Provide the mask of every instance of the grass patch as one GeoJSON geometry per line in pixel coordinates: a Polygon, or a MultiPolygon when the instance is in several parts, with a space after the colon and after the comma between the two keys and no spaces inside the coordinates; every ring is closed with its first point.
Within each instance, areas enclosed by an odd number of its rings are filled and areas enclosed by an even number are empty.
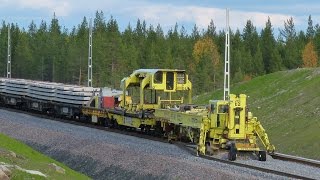
{"type": "MultiPolygon", "coordinates": [[[[252,113],[261,121],[269,136],[272,143],[275,145],[278,152],[286,153],[316,159],[320,159],[320,155],[319,151],[320,147],[320,99],[320,68],[302,68],[294,70],[277,72],[255,78],[250,81],[232,85],[231,88],[231,93],[236,94],[242,93],[248,95],[248,105],[252,113]]],[[[223,90],[201,95],[194,98],[194,103],[201,104],[206,104],[211,99],[222,99],[223,90]]]]}
{"type": "MultiPolygon", "coordinates": [[[[73,170],[69,168],[63,164],[56,161],[34,150],[30,147],[24,144],[19,141],[0,133],[0,162],[3,162],[7,164],[20,166],[22,168],[29,170],[34,170],[39,171],[46,175],[48,179],[75,179],[79,180],[84,179],[90,179],[90,178],[73,170]],[[57,172],[48,164],[53,163],[61,167],[65,170],[64,174],[57,172]],[[11,155],[10,154],[10,150],[16,154],[16,157],[11,155]]],[[[11,169],[12,171],[11,179],[47,179],[43,177],[38,175],[33,175],[26,172],[21,171],[17,169],[11,169]]]]}

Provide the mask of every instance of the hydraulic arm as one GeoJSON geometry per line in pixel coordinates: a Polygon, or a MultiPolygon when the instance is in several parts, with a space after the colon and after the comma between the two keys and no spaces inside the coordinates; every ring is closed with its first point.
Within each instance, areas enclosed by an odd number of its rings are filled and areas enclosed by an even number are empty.
{"type": "Polygon", "coordinates": [[[259,122],[255,116],[254,118],[253,118],[255,122],[254,131],[257,135],[268,152],[269,153],[273,153],[275,150],[275,146],[270,143],[268,136],[261,124],[260,121],[259,122]]]}

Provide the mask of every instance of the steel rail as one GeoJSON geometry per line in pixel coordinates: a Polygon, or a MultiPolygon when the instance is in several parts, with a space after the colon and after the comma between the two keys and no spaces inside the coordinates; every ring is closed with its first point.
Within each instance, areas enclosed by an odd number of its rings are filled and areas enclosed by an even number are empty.
{"type": "MultiPolygon", "coordinates": [[[[289,173],[266,168],[260,167],[255,166],[241,163],[235,161],[231,161],[214,157],[206,155],[201,155],[199,154],[198,156],[205,159],[223,163],[235,166],[251,169],[263,172],[277,175],[291,178],[300,179],[307,179],[305,180],[314,179],[312,178],[311,178],[299,175],[289,173]]],[[[196,156],[197,156],[197,154],[195,150],[191,147],[185,144],[186,143],[182,143],[178,142],[177,145],[188,152],[196,156]]]]}
{"type": "Polygon", "coordinates": [[[312,166],[319,168],[320,168],[320,161],[312,159],[305,158],[291,155],[279,153],[271,153],[268,155],[272,156],[273,159],[275,159],[287,161],[294,162],[307,165],[312,166]]]}

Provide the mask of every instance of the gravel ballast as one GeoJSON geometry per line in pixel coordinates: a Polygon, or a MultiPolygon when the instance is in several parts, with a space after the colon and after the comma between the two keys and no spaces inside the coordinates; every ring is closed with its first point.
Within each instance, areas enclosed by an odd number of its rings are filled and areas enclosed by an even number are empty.
{"type": "MultiPolygon", "coordinates": [[[[74,125],[32,116],[0,109],[0,132],[22,141],[39,151],[67,165],[73,169],[83,173],[94,179],[286,179],[283,177],[244,168],[236,167],[221,163],[208,160],[194,156],[173,144],[163,143],[115,133],[74,125]]],[[[309,177],[316,179],[320,178],[319,169],[294,163],[280,161],[269,158],[266,162],[260,162],[256,160],[238,160],[240,162],[288,172],[309,177]]]]}

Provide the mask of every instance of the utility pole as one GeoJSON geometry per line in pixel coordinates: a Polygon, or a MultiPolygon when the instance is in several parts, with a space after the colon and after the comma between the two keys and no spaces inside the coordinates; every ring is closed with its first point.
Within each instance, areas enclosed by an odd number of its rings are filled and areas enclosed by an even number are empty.
{"type": "Polygon", "coordinates": [[[10,29],[10,24],[8,24],[8,46],[7,55],[8,53],[7,62],[7,78],[11,78],[11,44],[10,29]]]}
{"type": "Polygon", "coordinates": [[[90,18],[89,31],[89,45],[88,60],[88,87],[92,87],[92,21],[90,18]]]}
{"type": "Polygon", "coordinates": [[[225,60],[224,77],[224,100],[229,100],[230,90],[230,45],[229,28],[230,30],[229,23],[229,9],[226,9],[226,23],[225,46],[225,60]]]}

